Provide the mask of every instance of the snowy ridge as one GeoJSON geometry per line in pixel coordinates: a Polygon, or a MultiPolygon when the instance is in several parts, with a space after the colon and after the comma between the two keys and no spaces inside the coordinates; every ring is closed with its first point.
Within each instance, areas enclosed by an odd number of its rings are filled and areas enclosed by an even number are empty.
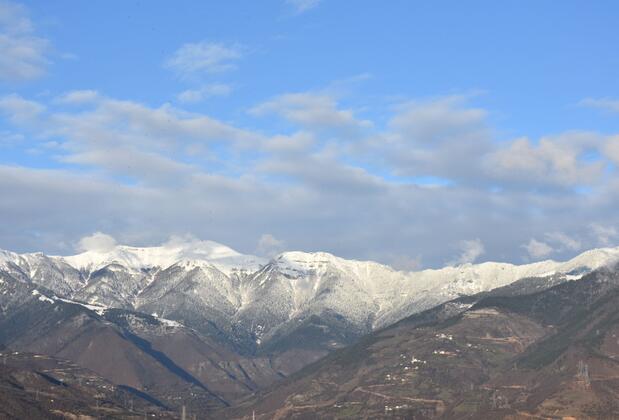
{"type": "Polygon", "coordinates": [[[323,252],[285,252],[269,260],[243,254],[211,240],[147,248],[118,246],[104,252],[89,251],[73,256],[47,256],[43,254],[19,254],[0,250],[0,270],[22,281],[45,287],[55,294],[52,298],[90,306],[98,312],[110,307],[129,309],[150,314],[156,313],[162,318],[208,332],[212,328],[243,340],[262,343],[297,328],[312,317],[318,317],[360,334],[388,325],[410,315],[463,295],[470,295],[504,286],[526,277],[558,278],[562,281],[576,280],[586,273],[619,260],[619,248],[606,248],[587,251],[566,262],[544,261],[521,265],[490,262],[408,272],[400,271],[376,262],[348,260],[323,252]]]}
{"type": "Polygon", "coordinates": [[[478,264],[468,264],[411,272],[401,272],[376,262],[347,260],[322,252],[317,253],[287,252],[276,257],[272,263],[277,266],[278,272],[288,279],[295,304],[294,312],[298,312],[315,303],[315,297],[334,284],[325,280],[336,275],[346,279],[350,287],[346,290],[349,295],[341,294],[341,306],[357,306],[364,305],[377,307],[373,327],[380,327],[412,313],[404,308],[414,305],[416,312],[462,295],[471,295],[507,285],[525,277],[548,277],[558,274],[564,275],[567,280],[574,280],[579,278],[585,273],[619,260],[619,248],[608,248],[588,251],[566,262],[558,262],[549,260],[523,265],[489,262],[478,264]]]}
{"type": "Polygon", "coordinates": [[[261,258],[249,255],[243,255],[228,247],[212,241],[195,241],[189,244],[173,244],[155,247],[144,247],[116,246],[111,250],[103,252],[95,251],[88,251],[78,255],[62,257],[54,257],[82,270],[95,270],[112,263],[116,263],[135,270],[157,267],[166,268],[182,260],[208,262],[224,272],[229,273],[236,270],[256,271],[265,261],[261,258]]]}

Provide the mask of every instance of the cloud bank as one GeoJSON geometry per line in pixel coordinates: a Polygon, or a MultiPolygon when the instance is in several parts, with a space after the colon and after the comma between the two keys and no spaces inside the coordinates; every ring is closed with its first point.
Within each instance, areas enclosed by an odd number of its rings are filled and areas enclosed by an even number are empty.
{"type": "MultiPolygon", "coordinates": [[[[0,226],[0,247],[63,253],[71,251],[76,240],[99,230],[121,242],[138,245],[159,244],[171,235],[190,234],[224,243],[244,251],[270,255],[284,248],[329,251],[346,257],[376,259],[400,267],[439,266],[485,260],[521,261],[563,257],[588,247],[613,245],[617,239],[617,202],[619,183],[614,171],[616,135],[569,131],[538,138],[498,139],[488,120],[489,111],[471,104],[466,96],[451,96],[403,102],[392,108],[386,122],[373,121],[342,105],[338,97],[325,91],[285,93],[249,107],[248,118],[258,121],[268,118],[286,122],[287,131],[269,134],[166,104],[156,107],[88,91],[73,91],[45,101],[11,94],[0,97],[0,114],[18,135],[32,139],[36,149],[50,158],[50,169],[0,164],[0,191],[9,199],[0,201],[0,217],[11,222],[0,226]]],[[[80,250],[109,246],[110,238],[97,234],[80,242],[80,250]]]]}

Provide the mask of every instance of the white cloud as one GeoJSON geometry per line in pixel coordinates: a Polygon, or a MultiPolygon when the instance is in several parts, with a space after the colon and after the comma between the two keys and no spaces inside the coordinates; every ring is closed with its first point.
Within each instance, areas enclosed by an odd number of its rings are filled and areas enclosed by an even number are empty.
{"type": "Polygon", "coordinates": [[[177,182],[178,178],[192,171],[194,167],[188,164],[176,161],[157,153],[142,151],[128,145],[129,146],[107,149],[103,148],[99,149],[73,153],[59,158],[62,162],[101,168],[113,174],[120,174],[132,177],[142,182],[163,184],[177,182]]]}
{"type": "Polygon", "coordinates": [[[227,45],[219,43],[203,41],[196,43],[187,43],[183,45],[165,62],[165,66],[184,78],[190,78],[202,74],[219,73],[232,70],[236,68],[236,63],[243,55],[244,48],[239,45],[227,45]]]}
{"type": "Polygon", "coordinates": [[[466,240],[460,241],[459,246],[462,252],[454,261],[448,263],[448,265],[458,265],[475,262],[479,257],[485,253],[485,247],[480,239],[475,239],[471,240],[466,240]]]}
{"type": "Polygon", "coordinates": [[[619,135],[615,135],[608,138],[602,149],[602,154],[615,164],[619,164],[619,135]]]}
{"type": "Polygon", "coordinates": [[[197,89],[189,89],[182,92],[177,95],[178,101],[182,103],[193,103],[200,102],[208,98],[215,96],[225,96],[229,95],[232,91],[232,87],[228,85],[224,84],[210,84],[197,89]]]}
{"type": "Polygon", "coordinates": [[[616,241],[618,234],[617,230],[612,226],[605,226],[598,223],[592,223],[590,226],[591,231],[595,238],[597,244],[604,246],[608,246],[612,244],[616,241]]]}
{"type": "Polygon", "coordinates": [[[367,145],[369,159],[375,160],[377,155],[393,168],[395,173],[402,176],[432,176],[450,179],[466,180],[471,179],[478,180],[483,176],[480,172],[480,160],[492,147],[490,132],[486,119],[487,111],[466,106],[466,98],[461,96],[450,96],[431,100],[409,102],[398,107],[395,114],[389,121],[388,130],[374,137],[367,145]]]}
{"type": "Polygon", "coordinates": [[[390,121],[391,128],[418,145],[434,145],[446,142],[451,143],[455,138],[465,141],[487,136],[487,129],[485,122],[488,113],[480,108],[473,108],[465,106],[466,97],[458,96],[451,96],[428,101],[420,102],[413,102],[400,106],[399,112],[390,121]]]}
{"type": "Polygon", "coordinates": [[[526,244],[522,246],[527,252],[530,257],[534,259],[538,259],[543,258],[551,254],[555,250],[551,246],[544,242],[539,241],[533,238],[526,244]]]}
{"type": "Polygon", "coordinates": [[[306,153],[310,148],[316,144],[316,138],[310,133],[301,131],[290,135],[276,135],[267,139],[264,143],[264,150],[282,155],[283,154],[291,154],[306,153]]]}
{"type": "Polygon", "coordinates": [[[78,105],[92,103],[102,98],[96,90],[77,90],[75,91],[71,91],[64,94],[57,98],[58,103],[74,105],[78,105]]]}
{"type": "Polygon", "coordinates": [[[267,233],[260,236],[256,249],[256,253],[261,256],[272,257],[280,253],[285,250],[285,241],[276,238],[271,234],[267,233]]]}
{"type": "Polygon", "coordinates": [[[406,177],[438,177],[445,184],[464,184],[478,187],[520,189],[534,188],[555,189],[597,185],[603,178],[608,162],[615,155],[619,162],[619,148],[608,138],[598,133],[570,131],[534,140],[519,138],[499,141],[488,121],[488,112],[481,108],[469,106],[467,96],[449,96],[425,101],[413,101],[398,107],[386,130],[369,137],[366,141],[356,142],[356,152],[364,155],[368,163],[376,166],[377,162],[389,168],[394,175],[406,177]]]}
{"type": "Polygon", "coordinates": [[[256,116],[263,116],[272,114],[277,115],[291,122],[307,129],[314,130],[334,129],[355,132],[362,129],[372,127],[372,123],[367,120],[358,120],[351,109],[339,109],[336,99],[329,94],[313,93],[282,94],[254,107],[250,110],[250,114],[256,116]]]}
{"type": "Polygon", "coordinates": [[[16,94],[12,94],[0,98],[0,111],[4,113],[10,121],[16,124],[32,124],[36,122],[39,117],[43,114],[46,109],[46,107],[38,102],[27,100],[16,94]]]}
{"type": "Polygon", "coordinates": [[[296,13],[303,13],[314,8],[320,4],[322,0],[285,0],[286,3],[294,8],[296,13]]]}
{"type": "Polygon", "coordinates": [[[24,140],[24,136],[23,135],[18,133],[14,133],[10,131],[0,131],[0,146],[15,146],[20,143],[24,140]]]}
{"type": "Polygon", "coordinates": [[[0,80],[15,82],[27,81],[38,78],[45,74],[46,68],[49,63],[48,54],[50,47],[49,41],[35,34],[34,27],[24,7],[18,4],[4,0],[0,4],[0,80]]]}
{"type": "Polygon", "coordinates": [[[589,107],[602,109],[610,112],[619,113],[619,100],[607,98],[586,98],[580,102],[580,105],[589,107]]]}
{"type": "Polygon", "coordinates": [[[62,153],[55,159],[65,162],[93,167],[113,175],[129,176],[140,182],[179,182],[181,177],[191,176],[196,166],[186,162],[197,158],[208,159],[208,145],[216,143],[228,149],[243,149],[245,143],[260,143],[261,137],[253,133],[241,130],[204,115],[188,113],[167,105],[155,109],[130,101],[121,101],[94,95],[94,93],[81,91],[68,93],[61,100],[85,106],[74,112],[47,112],[45,105],[14,95],[0,97],[0,110],[15,124],[34,133],[42,139],[58,141],[62,153]],[[92,102],[93,96],[99,99],[92,102]]]}
{"type": "MultiPolygon", "coordinates": [[[[461,238],[478,238],[462,242],[456,264],[483,259],[519,261],[523,254],[520,244],[532,245],[531,252],[539,256],[549,246],[557,256],[570,257],[575,251],[616,240],[616,232],[607,226],[618,226],[619,180],[615,174],[587,178],[591,157],[580,157],[613,142],[607,137],[590,133],[567,133],[528,142],[523,160],[543,161],[540,179],[514,167],[497,175],[479,163],[498,150],[509,149],[515,141],[505,140],[499,149],[486,116],[488,111],[468,106],[463,99],[439,99],[398,108],[384,130],[381,123],[363,125],[351,109],[344,108],[334,96],[322,93],[268,101],[283,106],[262,111],[283,116],[289,123],[285,131],[263,134],[259,129],[241,128],[200,113],[192,113],[168,104],[153,106],[112,98],[90,91],[76,91],[57,98],[29,100],[14,94],[0,98],[0,108],[11,136],[19,136],[21,144],[43,148],[52,141],[56,146],[45,155],[53,164],[71,162],[62,170],[45,170],[0,164],[0,192],[11,200],[0,200],[0,220],[11,220],[10,224],[0,224],[0,248],[65,252],[75,240],[101,228],[122,243],[158,244],[175,232],[191,232],[201,238],[217,240],[247,253],[256,251],[256,238],[286,229],[286,248],[306,250],[323,250],[347,257],[376,259],[403,268],[416,267],[416,259],[407,257],[423,254],[425,266],[441,266],[448,257],[444,243],[458,244],[461,238]],[[455,180],[449,187],[425,188],[398,175],[426,173],[455,180]],[[581,177],[595,187],[584,193],[564,187],[581,177]],[[548,178],[561,187],[547,192],[548,178]],[[590,222],[607,228],[589,227],[590,222]]],[[[264,236],[260,252],[269,253],[281,238],[264,236]]],[[[593,160],[612,161],[605,148],[593,160]]]]}
{"type": "Polygon", "coordinates": [[[78,243],[76,250],[81,252],[90,251],[102,253],[108,252],[114,249],[117,244],[115,239],[111,236],[101,232],[96,232],[91,235],[81,238],[78,243]]]}
{"type": "Polygon", "coordinates": [[[571,132],[553,137],[543,137],[536,145],[526,138],[520,138],[506,144],[503,148],[489,154],[484,161],[485,167],[490,174],[505,181],[530,184],[563,186],[590,185],[598,180],[603,173],[606,164],[600,160],[593,160],[585,161],[584,156],[589,152],[602,146],[604,141],[602,136],[594,133],[578,132],[571,132]]]}
{"type": "Polygon", "coordinates": [[[282,155],[281,158],[271,159],[257,165],[256,168],[259,172],[279,177],[285,177],[292,180],[296,180],[299,184],[318,189],[325,198],[330,194],[338,194],[365,195],[382,190],[387,184],[379,177],[371,174],[366,169],[340,163],[335,156],[327,152],[282,155]]]}
{"type": "Polygon", "coordinates": [[[562,232],[551,232],[544,235],[547,241],[556,244],[556,247],[560,249],[566,249],[570,251],[579,251],[582,247],[582,242],[569,236],[562,232]]]}
{"type": "MultiPolygon", "coordinates": [[[[442,266],[446,256],[445,243],[455,243],[466,234],[475,234],[483,244],[492,244],[483,255],[485,259],[517,262],[521,256],[518,244],[530,241],[525,232],[561,231],[574,228],[574,220],[594,220],[602,226],[616,225],[619,221],[612,218],[619,201],[616,197],[607,203],[610,212],[599,216],[595,200],[575,200],[571,194],[538,195],[527,193],[493,195],[483,191],[459,188],[425,189],[407,185],[396,185],[348,172],[342,173],[325,164],[294,183],[273,181],[248,174],[237,178],[213,174],[200,167],[174,184],[126,184],[86,172],[32,169],[0,165],[0,192],[11,200],[0,200],[0,220],[12,221],[0,225],[0,248],[29,251],[40,250],[62,254],[73,250],[64,245],[91,233],[95,222],[102,223],[106,232],[123,244],[150,245],[162,243],[174,232],[192,232],[196,237],[215,240],[247,253],[255,252],[256,241],[265,231],[286,228],[286,249],[322,250],[346,257],[361,259],[369,258],[396,264],[398,268],[410,268],[409,262],[396,259],[394,255],[424,255],[424,267],[442,266]],[[549,213],[544,217],[530,211],[535,207],[549,213]]],[[[480,254],[478,243],[474,242],[462,251],[458,263],[472,260],[480,254]]],[[[583,240],[591,238],[590,226],[571,235],[583,240]]],[[[583,242],[583,248],[593,247],[597,242],[583,242]]],[[[282,172],[273,172],[273,177],[280,178],[282,172]]],[[[614,232],[606,228],[607,237],[614,232]]]]}

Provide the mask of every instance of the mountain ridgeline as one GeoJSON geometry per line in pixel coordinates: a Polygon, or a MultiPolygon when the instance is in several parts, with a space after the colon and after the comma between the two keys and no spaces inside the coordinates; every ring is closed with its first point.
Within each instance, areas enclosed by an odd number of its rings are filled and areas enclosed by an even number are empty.
{"type": "Polygon", "coordinates": [[[231,409],[229,418],[249,418],[250,414],[260,418],[365,418],[526,419],[533,418],[556,419],[619,419],[619,272],[616,266],[597,270],[578,281],[562,283],[548,289],[528,294],[509,289],[455,300],[407,318],[389,327],[368,335],[352,346],[336,351],[285,380],[231,409]]]}
{"type": "Polygon", "coordinates": [[[123,418],[148,414],[175,419],[183,409],[202,418],[239,417],[278,418],[346,418],[372,412],[371,417],[429,418],[433,417],[462,418],[490,411],[498,416],[516,416],[550,409],[543,404],[558,404],[557,387],[571,377],[575,365],[589,376],[587,388],[575,388],[586,400],[578,400],[578,414],[612,412],[610,394],[599,394],[595,377],[600,360],[614,360],[608,334],[615,334],[612,310],[617,284],[614,264],[619,257],[619,249],[595,249],[566,262],[547,261],[519,266],[501,263],[470,264],[415,272],[402,272],[374,262],[346,260],[326,253],[285,252],[269,260],[239,253],[215,242],[205,242],[148,248],[118,246],[113,249],[63,257],[0,251],[0,345],[7,366],[0,379],[15,384],[13,409],[4,415],[21,417],[24,401],[32,401],[32,393],[57,393],[58,406],[34,403],[31,418],[47,418],[39,413],[102,415],[123,418]],[[81,370],[78,379],[64,380],[63,363],[81,370]],[[48,361],[51,380],[46,381],[35,361],[38,357],[48,361]],[[556,365],[569,354],[577,364],[556,365]],[[542,385],[553,374],[558,383],[542,385]],[[94,392],[104,383],[108,394],[94,392]]]}

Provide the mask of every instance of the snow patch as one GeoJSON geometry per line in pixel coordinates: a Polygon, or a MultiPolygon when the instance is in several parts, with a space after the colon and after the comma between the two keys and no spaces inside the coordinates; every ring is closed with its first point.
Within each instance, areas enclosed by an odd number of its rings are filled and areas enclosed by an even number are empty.
{"type": "Polygon", "coordinates": [[[156,313],[151,314],[157,321],[166,326],[177,328],[185,327],[184,326],[184,325],[178,322],[164,318],[160,318],[156,313]]]}
{"type": "Polygon", "coordinates": [[[38,300],[43,302],[52,303],[52,305],[56,301],[42,294],[37,290],[36,289],[32,291],[32,295],[34,296],[38,296],[38,300]]]}

